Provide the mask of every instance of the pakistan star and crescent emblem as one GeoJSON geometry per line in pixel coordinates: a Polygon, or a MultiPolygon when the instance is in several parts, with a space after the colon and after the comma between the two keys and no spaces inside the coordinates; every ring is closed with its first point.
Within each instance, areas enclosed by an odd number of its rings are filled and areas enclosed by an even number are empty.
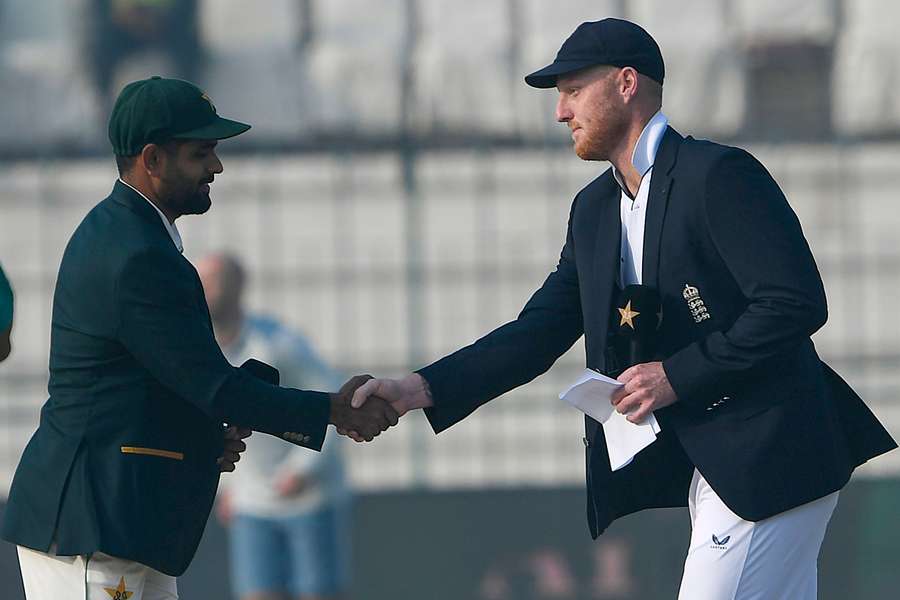
{"type": "Polygon", "coordinates": [[[126,591],[126,586],[124,577],[121,577],[117,588],[104,588],[105,592],[114,600],[128,600],[135,593],[130,591],[126,591]]]}
{"type": "Polygon", "coordinates": [[[216,108],[215,106],[208,95],[204,92],[201,96],[202,99],[208,102],[212,109],[215,114],[216,112],[216,108]]]}
{"type": "Polygon", "coordinates": [[[633,321],[634,318],[642,313],[635,311],[633,311],[631,307],[631,301],[629,300],[624,308],[620,308],[616,309],[620,312],[621,317],[620,326],[628,325],[630,327],[634,330],[635,328],[633,321]]]}

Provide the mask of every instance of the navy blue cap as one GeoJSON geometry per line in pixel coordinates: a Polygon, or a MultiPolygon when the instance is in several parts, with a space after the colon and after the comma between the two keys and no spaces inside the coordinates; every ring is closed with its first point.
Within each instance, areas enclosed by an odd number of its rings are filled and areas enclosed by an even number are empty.
{"type": "Polygon", "coordinates": [[[621,67],[631,67],[662,85],[665,73],[665,67],[659,46],[649,33],[638,25],[629,21],[615,18],[607,18],[602,20],[582,23],[562,45],[553,63],[526,76],[525,80],[528,85],[538,88],[555,88],[558,76],[593,66],[606,65],[621,67]]]}

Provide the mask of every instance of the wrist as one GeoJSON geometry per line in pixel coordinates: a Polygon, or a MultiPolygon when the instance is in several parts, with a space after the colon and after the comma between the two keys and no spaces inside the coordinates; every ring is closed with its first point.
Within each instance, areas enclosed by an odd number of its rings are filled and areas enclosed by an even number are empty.
{"type": "Polygon", "coordinates": [[[333,393],[328,393],[329,403],[329,415],[328,420],[329,424],[337,425],[337,417],[339,412],[342,407],[342,403],[339,394],[333,393]]]}
{"type": "Polygon", "coordinates": [[[434,405],[433,399],[429,385],[426,379],[417,373],[413,373],[401,380],[401,388],[404,392],[405,399],[410,409],[426,408],[434,405]]]}

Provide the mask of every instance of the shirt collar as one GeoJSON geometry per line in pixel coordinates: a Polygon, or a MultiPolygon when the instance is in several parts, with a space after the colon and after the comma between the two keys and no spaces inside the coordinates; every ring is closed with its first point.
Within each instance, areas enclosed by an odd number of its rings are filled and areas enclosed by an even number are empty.
{"type": "Polygon", "coordinates": [[[120,178],[119,181],[134,191],[147,201],[157,212],[161,219],[174,244],[180,253],[183,253],[183,246],[182,239],[179,232],[174,224],[169,222],[168,218],[160,211],[158,207],[147,198],[143,193],[120,178]]]}
{"type": "MultiPolygon", "coordinates": [[[[646,124],[634,148],[632,156],[632,164],[642,177],[653,167],[658,149],[668,125],[668,118],[659,110],[646,124]]],[[[620,174],[613,165],[613,174],[622,189],[627,189],[620,174]]]]}

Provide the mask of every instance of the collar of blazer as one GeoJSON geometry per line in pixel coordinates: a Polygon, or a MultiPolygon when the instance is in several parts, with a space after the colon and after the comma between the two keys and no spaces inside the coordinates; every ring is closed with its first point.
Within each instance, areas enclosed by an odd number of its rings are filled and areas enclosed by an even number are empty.
{"type": "Polygon", "coordinates": [[[642,283],[659,289],[658,275],[660,244],[665,216],[674,177],[673,173],[677,160],[678,152],[684,139],[673,127],[668,127],[658,148],[651,178],[644,229],[642,273],[642,283]]]}
{"type": "Polygon", "coordinates": [[[157,228],[170,240],[170,236],[164,225],[156,208],[137,192],[119,180],[117,180],[111,193],[110,198],[115,202],[126,207],[136,214],[143,220],[147,221],[157,228]]]}

